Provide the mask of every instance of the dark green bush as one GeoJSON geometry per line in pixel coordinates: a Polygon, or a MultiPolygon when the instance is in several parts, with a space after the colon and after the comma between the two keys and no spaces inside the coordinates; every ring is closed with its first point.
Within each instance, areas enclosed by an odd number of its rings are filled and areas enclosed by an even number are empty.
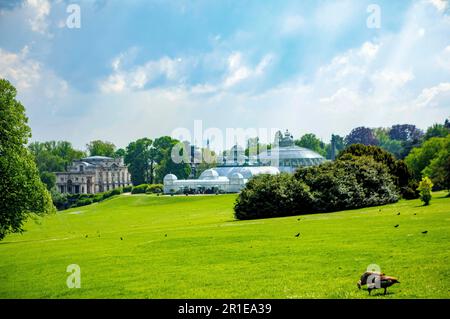
{"type": "Polygon", "coordinates": [[[403,160],[398,160],[389,152],[377,146],[358,144],[353,144],[348,147],[339,153],[337,160],[344,160],[347,158],[365,156],[371,156],[376,162],[384,164],[388,169],[393,178],[393,181],[402,197],[408,199],[418,198],[418,193],[410,189],[411,185],[414,181],[413,175],[411,171],[403,160]]]}
{"type": "Polygon", "coordinates": [[[111,196],[120,195],[123,191],[124,190],[120,187],[118,188],[116,188],[110,191],[111,196]]]}
{"type": "Polygon", "coordinates": [[[88,205],[93,203],[93,199],[91,198],[83,198],[85,199],[81,199],[76,202],[73,206],[77,207],[84,206],[88,205]]]}
{"type": "Polygon", "coordinates": [[[308,186],[302,182],[296,179],[292,174],[282,173],[278,175],[268,175],[264,174],[256,176],[249,181],[239,195],[235,204],[235,216],[239,219],[248,219],[272,217],[294,215],[304,213],[310,211],[312,199],[308,186]]]}
{"type": "Polygon", "coordinates": [[[123,188],[123,192],[125,193],[132,192],[133,186],[129,185],[131,186],[124,186],[123,188]]]}
{"type": "Polygon", "coordinates": [[[137,194],[146,193],[146,192],[148,188],[148,184],[140,184],[142,185],[134,186],[131,192],[133,194],[137,194]]]}
{"type": "Polygon", "coordinates": [[[261,175],[251,179],[239,195],[235,204],[235,218],[242,219],[261,218],[294,215],[306,213],[326,212],[386,204],[399,200],[398,192],[388,168],[384,164],[376,162],[373,158],[364,156],[356,157],[349,155],[344,159],[312,167],[300,168],[293,176],[285,174],[275,175],[261,175]]]}

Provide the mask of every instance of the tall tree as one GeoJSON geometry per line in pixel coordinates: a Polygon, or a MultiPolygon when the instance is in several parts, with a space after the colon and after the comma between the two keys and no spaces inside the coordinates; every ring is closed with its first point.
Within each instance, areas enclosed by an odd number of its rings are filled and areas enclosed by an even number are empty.
{"type": "Polygon", "coordinates": [[[295,144],[298,146],[307,148],[312,150],[318,153],[323,156],[326,156],[326,147],[325,143],[318,138],[317,138],[315,134],[309,133],[304,135],[300,138],[301,139],[295,141],[295,144]]]}
{"type": "Polygon", "coordinates": [[[423,176],[423,171],[439,154],[445,147],[447,138],[437,137],[433,137],[426,141],[419,148],[413,148],[409,155],[405,159],[406,163],[412,172],[415,179],[420,180],[423,176]]]}
{"type": "Polygon", "coordinates": [[[441,124],[435,124],[428,128],[425,134],[424,139],[425,141],[430,139],[434,137],[446,137],[449,133],[450,135],[450,128],[447,128],[445,125],[441,124]]]}
{"type": "Polygon", "coordinates": [[[55,210],[49,193],[39,177],[39,173],[32,155],[25,146],[31,136],[31,130],[27,124],[28,120],[25,114],[25,108],[20,102],[16,100],[16,89],[6,80],[0,78],[0,240],[4,238],[6,234],[14,232],[19,232],[23,231],[22,226],[28,215],[33,213],[40,214],[49,213],[55,210]]]}
{"type": "Polygon", "coordinates": [[[86,145],[89,152],[90,156],[101,156],[114,157],[115,155],[115,150],[116,148],[114,144],[107,141],[95,140],[90,142],[90,143],[86,145]]]}
{"type": "Polygon", "coordinates": [[[128,167],[131,177],[132,182],[135,186],[149,182],[149,167],[151,160],[151,155],[150,151],[153,141],[147,138],[142,138],[130,143],[127,147],[124,160],[128,167]]]}
{"type": "Polygon", "coordinates": [[[345,137],[345,142],[346,146],[353,144],[375,145],[379,145],[379,141],[376,138],[372,129],[371,128],[363,127],[358,127],[354,129],[345,137]]]}

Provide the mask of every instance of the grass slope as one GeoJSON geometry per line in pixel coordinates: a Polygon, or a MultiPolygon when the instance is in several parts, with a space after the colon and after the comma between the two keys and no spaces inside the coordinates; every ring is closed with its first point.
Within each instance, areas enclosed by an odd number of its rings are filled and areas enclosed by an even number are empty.
{"type": "Polygon", "coordinates": [[[418,200],[404,201],[391,205],[325,214],[245,221],[234,221],[232,208],[236,195],[178,197],[120,196],[99,204],[73,209],[28,222],[25,233],[9,235],[0,245],[0,298],[369,298],[367,291],[356,289],[356,281],[369,264],[376,263],[389,275],[398,276],[402,283],[389,288],[387,296],[382,296],[382,290],[377,290],[371,298],[450,298],[450,292],[450,198],[444,198],[445,193],[435,193],[430,206],[424,208],[418,200]],[[68,289],[66,285],[66,266],[74,263],[81,267],[81,289],[68,289]]]}

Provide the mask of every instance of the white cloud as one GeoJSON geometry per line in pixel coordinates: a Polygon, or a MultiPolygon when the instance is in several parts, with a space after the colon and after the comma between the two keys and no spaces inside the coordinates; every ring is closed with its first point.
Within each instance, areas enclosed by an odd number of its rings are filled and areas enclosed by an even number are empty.
{"type": "Polygon", "coordinates": [[[445,11],[448,6],[448,0],[428,0],[428,2],[434,6],[438,11],[443,12],[445,11]]]}
{"type": "Polygon", "coordinates": [[[18,54],[14,53],[5,51],[0,48],[0,78],[5,78],[9,80],[14,83],[18,90],[24,90],[29,88],[34,85],[40,80],[41,66],[38,62],[33,60],[29,60],[27,57],[29,49],[26,45],[18,54]]]}
{"type": "Polygon", "coordinates": [[[424,107],[431,106],[429,107],[438,106],[450,106],[450,82],[444,82],[435,86],[428,88],[423,89],[419,96],[418,96],[416,100],[416,104],[420,107],[424,107]]]}
{"type": "Polygon", "coordinates": [[[374,75],[372,76],[372,80],[374,83],[381,82],[381,83],[391,87],[400,87],[404,85],[408,82],[414,79],[414,74],[410,71],[394,71],[386,69],[384,69],[380,71],[376,71],[374,75]]]}
{"type": "Polygon", "coordinates": [[[23,5],[28,9],[30,9],[30,13],[29,22],[32,30],[39,33],[46,34],[49,23],[47,20],[51,10],[51,3],[47,0],[27,0],[23,5]]]}
{"type": "Polygon", "coordinates": [[[250,67],[244,60],[242,52],[235,52],[230,54],[227,60],[228,64],[228,70],[226,75],[223,81],[222,89],[227,89],[232,87],[246,80],[256,80],[260,77],[263,76],[268,66],[272,63],[274,58],[272,54],[267,54],[261,58],[261,59],[255,67],[250,67]]]}
{"type": "Polygon", "coordinates": [[[157,60],[151,60],[142,65],[140,65],[133,67],[128,70],[122,67],[123,61],[126,55],[125,54],[121,54],[112,61],[111,66],[113,73],[105,80],[101,81],[100,85],[101,91],[105,93],[116,92],[120,92],[126,90],[137,90],[144,89],[147,84],[151,84],[155,80],[160,77],[170,81],[181,81],[182,70],[184,66],[182,59],[172,59],[168,57],[164,57],[157,60]]]}

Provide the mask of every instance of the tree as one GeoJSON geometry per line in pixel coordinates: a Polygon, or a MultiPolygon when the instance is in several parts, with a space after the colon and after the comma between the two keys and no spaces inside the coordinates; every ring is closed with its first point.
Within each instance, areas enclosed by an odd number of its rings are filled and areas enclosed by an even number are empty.
{"type": "Polygon", "coordinates": [[[412,173],[414,178],[418,181],[422,178],[424,169],[429,165],[434,158],[436,158],[441,150],[444,149],[446,139],[441,137],[433,137],[423,143],[421,147],[413,148],[405,159],[405,161],[412,173]]]}
{"type": "Polygon", "coordinates": [[[0,240],[4,238],[8,233],[19,232],[23,231],[22,225],[28,216],[33,213],[38,214],[50,213],[55,211],[50,195],[45,186],[41,181],[39,177],[39,173],[32,155],[25,146],[31,136],[31,130],[27,124],[28,120],[25,114],[25,108],[20,102],[16,100],[16,89],[6,80],[0,78],[0,240]]]}
{"type": "Polygon", "coordinates": [[[416,186],[414,183],[413,175],[403,160],[396,160],[394,156],[390,153],[377,146],[354,144],[345,149],[339,154],[338,159],[342,160],[349,157],[353,157],[370,156],[377,162],[381,163],[388,167],[390,173],[393,177],[394,182],[403,197],[409,199],[416,198],[415,191],[416,186]]]}
{"type": "Polygon", "coordinates": [[[420,140],[424,134],[422,130],[418,129],[415,125],[409,124],[397,124],[392,126],[389,132],[389,135],[390,139],[395,140],[407,142],[416,142],[420,140]]]}
{"type": "Polygon", "coordinates": [[[377,128],[373,130],[375,136],[378,141],[379,146],[383,149],[394,155],[397,158],[401,158],[401,157],[403,150],[403,146],[401,141],[399,140],[394,140],[390,138],[390,130],[386,128],[377,128]]]}
{"type": "Polygon", "coordinates": [[[148,183],[149,177],[149,167],[151,160],[151,156],[150,149],[152,145],[153,141],[147,138],[142,138],[130,143],[127,147],[124,161],[128,166],[131,177],[132,184],[136,186],[141,184],[148,183]]]}
{"type": "Polygon", "coordinates": [[[323,156],[326,156],[326,147],[325,143],[318,138],[317,138],[315,134],[309,133],[304,135],[300,138],[301,139],[295,141],[295,144],[300,147],[304,147],[312,150],[318,153],[323,156]]]}
{"type": "Polygon", "coordinates": [[[446,125],[440,124],[435,124],[430,127],[427,130],[424,136],[424,140],[426,141],[434,137],[446,137],[449,133],[450,135],[450,129],[445,126],[446,125]]]}
{"type": "Polygon", "coordinates": [[[420,194],[420,198],[422,202],[423,201],[425,206],[428,205],[432,197],[431,193],[433,185],[432,181],[427,177],[426,176],[420,181],[419,185],[418,190],[420,194]]]}
{"type": "Polygon", "coordinates": [[[350,134],[345,137],[345,142],[346,146],[353,144],[375,145],[378,145],[378,141],[375,136],[372,130],[372,129],[365,127],[357,127],[350,132],[350,134]]]}
{"type": "Polygon", "coordinates": [[[114,157],[116,148],[114,144],[110,142],[106,141],[97,140],[93,141],[92,141],[88,144],[86,146],[91,157],[92,156],[101,156],[114,157]]]}
{"type": "Polygon", "coordinates": [[[124,157],[126,153],[126,151],[122,148],[120,148],[116,150],[113,157],[115,158],[124,157]]]}
{"type": "Polygon", "coordinates": [[[326,158],[333,160],[334,160],[339,153],[339,152],[345,148],[344,139],[344,138],[338,135],[332,134],[331,139],[331,143],[326,146],[327,155],[326,158]]]}
{"type": "Polygon", "coordinates": [[[444,141],[443,147],[435,156],[430,162],[430,164],[423,169],[423,175],[430,177],[436,189],[446,189],[450,192],[450,135],[448,135],[444,141]]]}
{"type": "Polygon", "coordinates": [[[85,157],[85,153],[73,148],[71,143],[66,141],[50,141],[46,142],[34,142],[29,144],[28,149],[33,155],[40,174],[41,179],[47,186],[48,191],[53,187],[55,183],[54,181],[56,177],[54,172],[58,172],[65,171],[70,163],[74,160],[85,157]]]}

